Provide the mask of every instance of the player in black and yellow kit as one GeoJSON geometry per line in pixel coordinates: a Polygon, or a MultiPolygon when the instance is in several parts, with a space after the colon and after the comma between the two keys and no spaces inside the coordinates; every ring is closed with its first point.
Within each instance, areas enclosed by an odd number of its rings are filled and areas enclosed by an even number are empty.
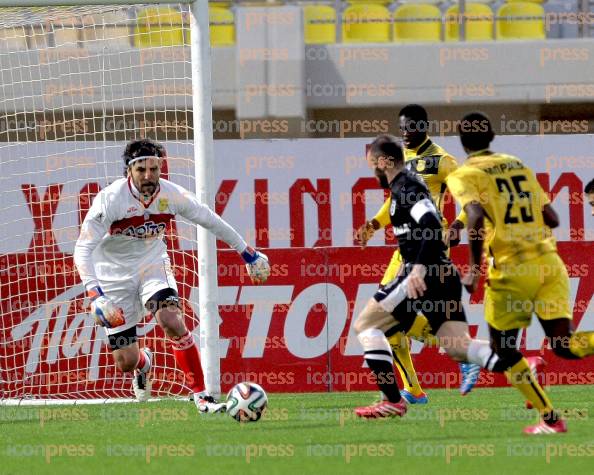
{"type": "Polygon", "coordinates": [[[535,372],[544,361],[539,357],[525,358],[517,348],[519,329],[528,327],[533,313],[537,315],[554,353],[562,358],[575,359],[594,354],[594,332],[574,332],[571,325],[572,315],[569,302],[569,278],[565,266],[558,253],[551,229],[559,225],[558,217],[532,171],[514,156],[492,152],[489,147],[494,135],[489,119],[482,113],[475,112],[464,117],[459,126],[461,142],[468,155],[467,162],[447,178],[448,188],[466,212],[470,254],[470,271],[461,281],[471,294],[478,286],[484,241],[486,245],[489,265],[484,301],[485,318],[489,326],[492,346],[498,356],[511,363],[506,372],[511,384],[518,388],[532,406],[540,411],[541,419],[539,423],[524,429],[527,434],[545,434],[567,432],[566,423],[553,408],[551,402],[535,377],[535,372]]]}
{"type": "MultiPolygon", "coordinates": [[[[433,142],[428,136],[428,114],[422,106],[415,104],[408,104],[399,113],[400,128],[404,147],[404,156],[406,168],[417,173],[424,181],[438,210],[443,214],[446,185],[445,180],[448,175],[458,168],[456,160],[441,147],[433,142]]],[[[411,358],[409,340],[402,328],[394,327],[386,333],[393,351],[395,365],[399,372],[404,386],[401,394],[410,404],[423,404],[428,402],[427,396],[420,385],[411,358]]],[[[364,246],[376,230],[382,229],[390,224],[389,208],[391,200],[387,199],[377,214],[357,232],[360,243],[364,246]]],[[[477,381],[480,370],[479,366],[463,363],[462,394],[469,392],[477,381]]],[[[395,279],[402,263],[400,251],[396,249],[380,284],[383,287],[395,279]]],[[[427,320],[423,315],[419,315],[407,333],[415,339],[426,341],[429,333],[427,320]]],[[[460,216],[452,225],[452,236],[456,239],[455,231],[464,227],[460,216]]],[[[442,218],[443,227],[447,229],[448,222],[442,218]]],[[[381,184],[385,189],[387,184],[381,184]]]]}

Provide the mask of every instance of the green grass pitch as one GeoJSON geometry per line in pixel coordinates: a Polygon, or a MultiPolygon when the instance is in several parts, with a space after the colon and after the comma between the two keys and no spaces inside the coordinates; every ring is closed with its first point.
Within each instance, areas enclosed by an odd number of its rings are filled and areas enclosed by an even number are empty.
{"type": "Polygon", "coordinates": [[[594,473],[594,407],[592,386],[557,386],[549,389],[553,399],[569,421],[569,433],[552,436],[523,436],[521,429],[535,420],[535,413],[524,409],[519,395],[512,388],[478,389],[464,398],[454,390],[430,390],[430,404],[410,407],[406,417],[382,420],[358,420],[352,414],[352,407],[374,401],[377,393],[270,394],[267,416],[257,423],[239,424],[226,415],[199,416],[192,402],[175,401],[94,406],[69,406],[0,408],[0,474],[137,474],[187,473],[212,474],[230,473],[253,474],[389,474],[466,473],[515,475],[554,473],[579,474],[594,473]]]}

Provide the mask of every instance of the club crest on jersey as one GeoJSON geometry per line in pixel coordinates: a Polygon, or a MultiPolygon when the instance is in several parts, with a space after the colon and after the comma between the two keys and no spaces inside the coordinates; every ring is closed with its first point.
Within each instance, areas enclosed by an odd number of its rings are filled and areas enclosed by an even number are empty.
{"type": "Polygon", "coordinates": [[[169,204],[167,198],[160,198],[158,202],[158,210],[161,212],[163,212],[167,210],[169,204]]]}

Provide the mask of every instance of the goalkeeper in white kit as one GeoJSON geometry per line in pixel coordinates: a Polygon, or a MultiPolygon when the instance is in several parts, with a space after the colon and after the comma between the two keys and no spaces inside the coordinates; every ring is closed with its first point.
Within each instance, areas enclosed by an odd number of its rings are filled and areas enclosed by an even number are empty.
{"type": "Polygon", "coordinates": [[[95,198],[84,220],[74,253],[74,261],[91,302],[91,313],[99,325],[105,327],[116,366],[123,372],[134,372],[133,389],[137,399],[143,401],[150,398],[152,354],[148,348],[140,349],[137,340],[136,326],[148,311],[152,312],[171,343],[176,363],[183,372],[194,395],[195,404],[201,413],[225,411],[225,405],[216,401],[205,389],[198,348],[192,334],[185,325],[179,302],[177,289],[164,239],[166,225],[177,214],[207,229],[240,253],[246,264],[253,283],[264,283],[270,274],[270,267],[266,256],[248,246],[244,240],[232,227],[206,206],[200,203],[195,195],[182,187],[160,177],[161,166],[166,154],[162,145],[148,138],[129,142],[123,154],[126,177],[117,180],[102,190],[95,198]]]}

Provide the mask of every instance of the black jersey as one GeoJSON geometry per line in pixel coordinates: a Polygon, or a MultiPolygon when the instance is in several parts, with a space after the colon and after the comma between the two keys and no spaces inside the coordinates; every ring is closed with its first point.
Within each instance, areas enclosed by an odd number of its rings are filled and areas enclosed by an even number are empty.
{"type": "Polygon", "coordinates": [[[390,218],[399,246],[401,255],[406,263],[420,263],[425,265],[436,264],[447,260],[446,247],[442,239],[442,231],[441,216],[432,200],[430,192],[423,180],[417,174],[405,168],[394,179],[390,184],[391,191],[390,218]]]}

